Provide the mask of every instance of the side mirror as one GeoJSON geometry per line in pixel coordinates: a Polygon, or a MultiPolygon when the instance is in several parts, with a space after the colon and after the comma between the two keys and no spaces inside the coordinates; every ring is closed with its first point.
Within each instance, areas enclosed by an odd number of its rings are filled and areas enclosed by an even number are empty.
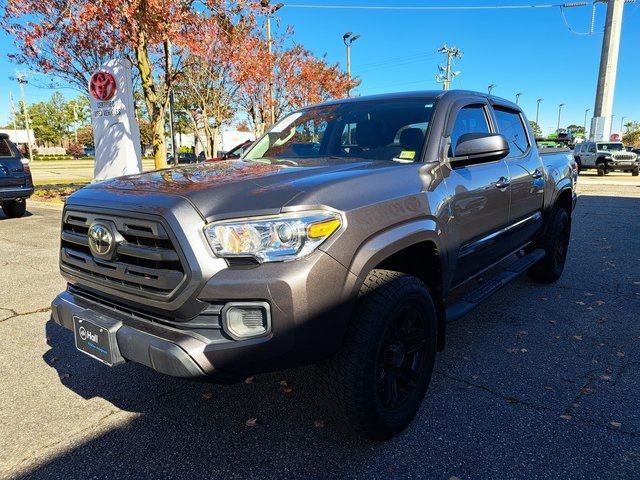
{"type": "Polygon", "coordinates": [[[460,136],[456,145],[453,158],[451,158],[452,163],[459,163],[463,164],[470,163],[478,163],[499,160],[505,157],[509,154],[510,150],[508,143],[503,135],[494,133],[468,133],[460,136]]]}

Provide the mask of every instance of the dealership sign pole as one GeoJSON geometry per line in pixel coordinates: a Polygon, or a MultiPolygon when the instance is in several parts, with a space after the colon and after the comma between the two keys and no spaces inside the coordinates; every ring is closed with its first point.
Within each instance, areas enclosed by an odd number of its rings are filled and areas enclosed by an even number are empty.
{"type": "Polygon", "coordinates": [[[100,181],[119,176],[139,173],[142,171],[140,137],[139,128],[134,115],[134,104],[131,68],[128,62],[124,60],[108,60],[91,77],[89,83],[90,102],[95,149],[94,181],[100,181]]]}

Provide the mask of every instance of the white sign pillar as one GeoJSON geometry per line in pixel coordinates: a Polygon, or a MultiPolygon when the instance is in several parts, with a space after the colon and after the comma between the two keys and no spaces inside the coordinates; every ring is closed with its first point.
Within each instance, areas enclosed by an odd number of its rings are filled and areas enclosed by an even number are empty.
{"type": "Polygon", "coordinates": [[[135,118],[131,67],[126,60],[108,60],[91,77],[89,84],[89,93],[95,148],[94,182],[125,175],[140,173],[142,169],[140,138],[139,128],[135,118]]]}

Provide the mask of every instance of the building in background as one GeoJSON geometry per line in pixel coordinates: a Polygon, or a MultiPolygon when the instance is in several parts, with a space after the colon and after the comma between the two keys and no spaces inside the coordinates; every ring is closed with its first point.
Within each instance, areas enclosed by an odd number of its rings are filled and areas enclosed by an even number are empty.
{"type": "Polygon", "coordinates": [[[8,134],[10,140],[15,144],[20,147],[24,147],[24,151],[28,151],[27,147],[29,142],[31,143],[31,148],[35,150],[36,148],[36,142],[34,130],[18,129],[0,129],[0,133],[8,134]]]}

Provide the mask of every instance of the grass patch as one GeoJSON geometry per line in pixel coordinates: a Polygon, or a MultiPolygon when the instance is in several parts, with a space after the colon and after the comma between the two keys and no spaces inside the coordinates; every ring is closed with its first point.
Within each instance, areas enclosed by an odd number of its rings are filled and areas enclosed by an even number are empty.
{"type": "Polygon", "coordinates": [[[33,182],[35,187],[60,186],[64,186],[74,184],[82,184],[82,186],[91,183],[87,178],[67,178],[69,179],[63,178],[65,179],[55,180],[48,179],[46,180],[34,180],[33,182]]]}
{"type": "Polygon", "coordinates": [[[77,183],[55,184],[36,185],[33,197],[35,200],[44,201],[55,203],[63,203],[68,196],[88,184],[89,183],[85,181],[77,183]]]}

